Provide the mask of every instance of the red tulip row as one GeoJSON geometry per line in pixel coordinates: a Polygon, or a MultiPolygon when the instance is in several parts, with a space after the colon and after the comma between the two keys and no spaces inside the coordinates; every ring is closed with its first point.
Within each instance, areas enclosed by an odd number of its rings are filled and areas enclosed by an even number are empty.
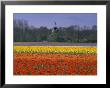
{"type": "Polygon", "coordinates": [[[73,55],[71,54],[24,54],[26,53],[20,54],[14,53],[14,75],[96,75],[97,73],[97,57],[96,55],[86,54],[73,55]]]}

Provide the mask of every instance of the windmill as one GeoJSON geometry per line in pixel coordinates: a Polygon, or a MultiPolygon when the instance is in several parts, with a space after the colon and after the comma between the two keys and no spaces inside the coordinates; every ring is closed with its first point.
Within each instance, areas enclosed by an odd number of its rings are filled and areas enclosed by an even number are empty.
{"type": "Polygon", "coordinates": [[[57,24],[54,20],[54,27],[52,31],[53,32],[55,32],[58,28],[57,29],[57,24]]]}

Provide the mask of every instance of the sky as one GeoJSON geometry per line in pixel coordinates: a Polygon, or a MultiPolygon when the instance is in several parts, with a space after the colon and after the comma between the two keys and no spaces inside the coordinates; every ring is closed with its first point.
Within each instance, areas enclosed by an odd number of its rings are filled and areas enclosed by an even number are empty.
{"type": "Polygon", "coordinates": [[[58,27],[67,27],[73,25],[85,26],[89,26],[91,27],[93,25],[97,25],[97,14],[95,13],[14,13],[14,19],[26,20],[27,21],[29,25],[31,25],[35,27],[45,26],[49,28],[53,28],[55,26],[54,23],[55,22],[56,22],[58,27]]]}

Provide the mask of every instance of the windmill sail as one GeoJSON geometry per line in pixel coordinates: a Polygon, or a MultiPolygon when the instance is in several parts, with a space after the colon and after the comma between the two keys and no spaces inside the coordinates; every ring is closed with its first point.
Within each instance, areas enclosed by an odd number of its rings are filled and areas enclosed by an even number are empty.
{"type": "Polygon", "coordinates": [[[56,27],[56,22],[54,22],[54,23],[56,27]]]}

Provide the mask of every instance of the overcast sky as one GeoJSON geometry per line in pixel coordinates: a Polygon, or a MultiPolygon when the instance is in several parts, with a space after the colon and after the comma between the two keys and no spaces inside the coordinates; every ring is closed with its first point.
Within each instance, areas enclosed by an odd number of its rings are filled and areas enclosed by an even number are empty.
{"type": "Polygon", "coordinates": [[[28,25],[32,25],[36,27],[45,26],[49,28],[55,27],[54,26],[54,22],[56,22],[58,27],[65,27],[73,25],[86,26],[98,25],[97,24],[97,14],[93,13],[14,13],[14,19],[18,19],[25,20],[30,24],[28,25]]]}

